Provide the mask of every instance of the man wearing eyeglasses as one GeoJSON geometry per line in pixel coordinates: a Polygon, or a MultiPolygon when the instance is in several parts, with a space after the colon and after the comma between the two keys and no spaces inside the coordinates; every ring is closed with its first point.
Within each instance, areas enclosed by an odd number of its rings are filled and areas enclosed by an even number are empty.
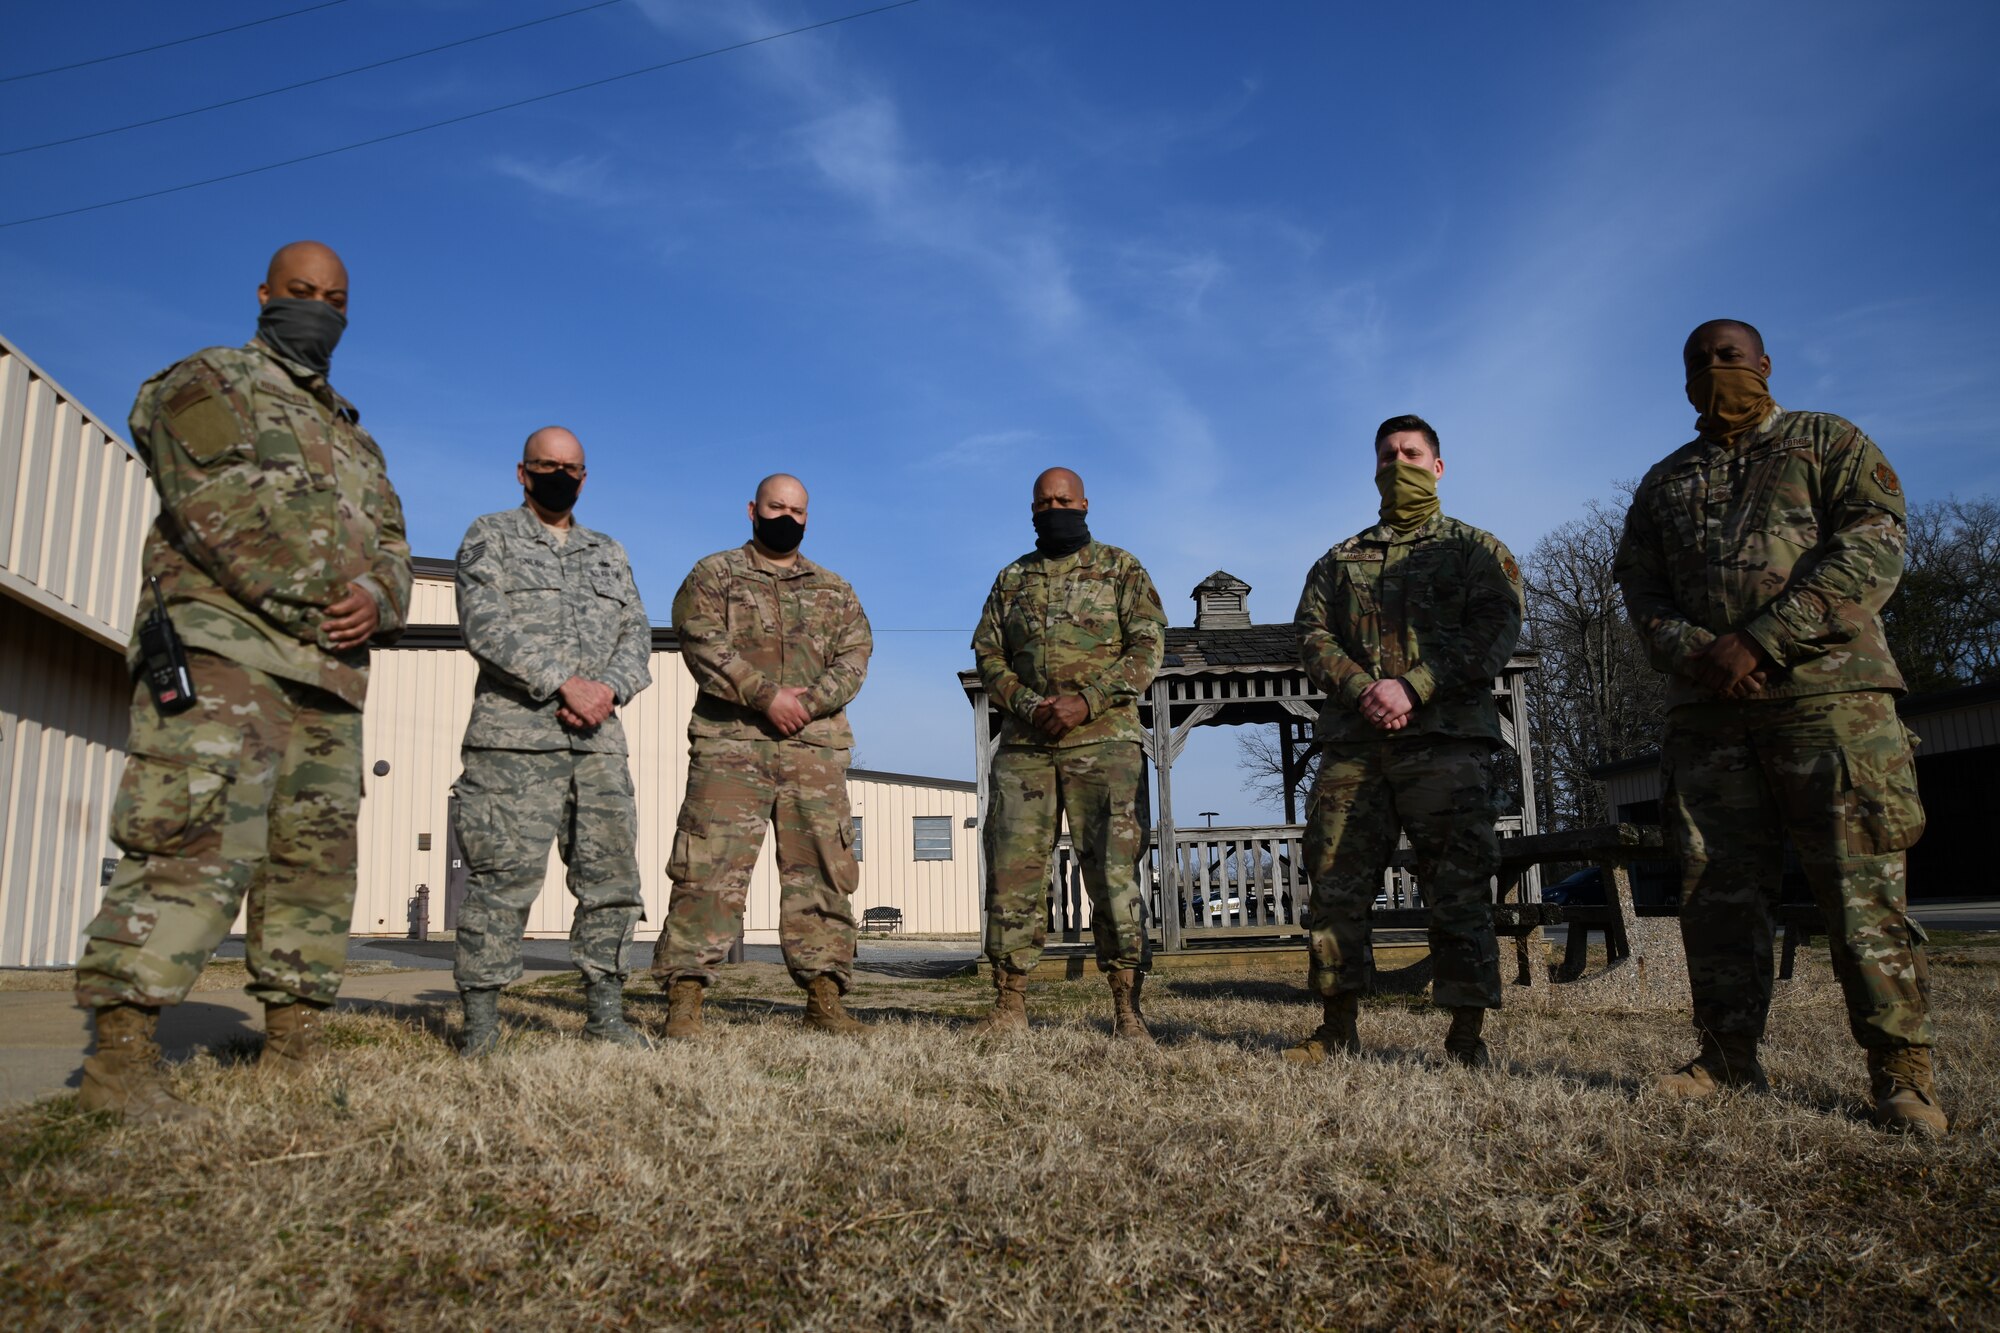
{"type": "Polygon", "coordinates": [[[517,471],[524,504],[474,520],[457,555],[456,600],[465,644],[480,666],[473,707],[463,741],[455,827],[469,870],[467,894],[457,917],[455,975],[464,1008],[463,1055],[486,1055],[499,1043],[498,995],[522,970],[520,945],[529,910],[541,891],[552,840],[567,868],[567,887],[576,900],[570,956],[584,977],[588,1016],[584,1037],[634,1048],[648,1043],[624,1021],[622,999],[628,947],[643,910],[635,847],[636,812],[624,734],[615,710],[649,685],[650,627],[623,548],[612,538],[576,523],[572,513],[586,479],[585,454],[573,432],[547,426],[529,435],[517,471]]]}

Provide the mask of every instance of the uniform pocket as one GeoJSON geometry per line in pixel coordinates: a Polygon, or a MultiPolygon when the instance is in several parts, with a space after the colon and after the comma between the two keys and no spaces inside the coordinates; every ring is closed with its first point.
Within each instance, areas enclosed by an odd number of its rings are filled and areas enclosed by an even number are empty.
{"type": "Polygon", "coordinates": [[[1852,747],[1842,749],[1847,808],[1847,841],[1850,855],[1885,855],[1907,850],[1920,839],[1927,822],[1918,792],[1910,732],[1897,723],[1894,744],[1868,749],[1852,747]]]}
{"type": "Polygon", "coordinates": [[[125,851],[164,856],[196,856],[219,852],[228,814],[229,793],[242,762],[243,732],[221,722],[160,717],[148,707],[136,717],[126,766],[111,815],[111,838],[125,851]]]}
{"type": "Polygon", "coordinates": [[[851,819],[842,817],[830,835],[822,834],[817,841],[818,852],[823,871],[830,885],[843,896],[851,896],[859,887],[860,866],[853,854],[854,834],[851,819]]]}
{"type": "Polygon", "coordinates": [[[708,834],[709,819],[706,812],[685,801],[679,813],[666,873],[674,883],[699,882],[707,877],[713,865],[713,840],[708,834]]]}

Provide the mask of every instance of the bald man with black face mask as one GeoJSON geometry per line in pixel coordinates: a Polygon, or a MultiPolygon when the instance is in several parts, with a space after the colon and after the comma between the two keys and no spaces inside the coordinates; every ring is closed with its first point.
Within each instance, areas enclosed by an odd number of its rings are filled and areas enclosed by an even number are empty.
{"type": "Polygon", "coordinates": [[[79,1104],[136,1121],[183,1120],[197,1115],[162,1079],[153,1038],[160,1008],[181,1002],[240,910],[247,907],[249,992],[265,1005],[264,1069],[293,1070],[321,1060],[320,1021],[340,990],[355,892],[363,710],[371,644],[392,642],[405,622],[412,581],[402,510],[381,450],[326,376],[347,321],[348,270],[327,245],[301,240],[273,254],[260,287],[257,335],[243,346],[206,348],[142,385],[130,419],[131,435],[160,499],[161,512],[145,547],[130,663],[142,679],[133,694],[130,743],[110,835],[124,852],[77,967],[76,1000],[93,1014],[98,1050],[85,1064],[79,1104]],[[169,626],[185,649],[185,678],[160,663],[169,626]]]}

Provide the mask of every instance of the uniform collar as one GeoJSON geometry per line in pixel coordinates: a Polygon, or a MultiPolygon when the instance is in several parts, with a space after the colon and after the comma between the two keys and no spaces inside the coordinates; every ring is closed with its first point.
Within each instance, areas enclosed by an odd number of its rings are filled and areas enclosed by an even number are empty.
{"type": "Polygon", "coordinates": [[[1048,556],[1038,550],[1032,551],[1022,558],[1023,563],[1036,563],[1043,565],[1073,564],[1078,566],[1094,565],[1101,544],[1094,536],[1076,551],[1063,556],[1048,556]]]}
{"type": "Polygon", "coordinates": [[[350,401],[333,389],[325,377],[298,361],[282,354],[258,337],[254,337],[244,347],[275,363],[300,386],[351,424],[359,423],[359,412],[350,401]]]}
{"type": "Polygon", "coordinates": [[[753,541],[746,541],[739,549],[752,571],[764,574],[774,579],[786,579],[804,576],[817,571],[817,567],[801,553],[791,566],[781,566],[768,560],[757,551],[753,541]]]}
{"type": "Polygon", "coordinates": [[[529,506],[525,498],[516,511],[524,532],[547,544],[550,548],[561,553],[597,544],[598,534],[573,519],[567,538],[559,547],[546,525],[542,523],[529,506]]]}
{"type": "Polygon", "coordinates": [[[1384,523],[1379,523],[1357,535],[1354,540],[1359,541],[1392,545],[1412,543],[1422,538],[1436,535],[1450,519],[1441,511],[1436,517],[1417,528],[1406,532],[1401,532],[1384,523]]]}

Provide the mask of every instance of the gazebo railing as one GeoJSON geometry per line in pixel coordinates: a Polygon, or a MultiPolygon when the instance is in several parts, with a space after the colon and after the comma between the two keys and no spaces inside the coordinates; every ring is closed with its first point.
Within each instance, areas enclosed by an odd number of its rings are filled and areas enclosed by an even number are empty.
{"type": "MultiPolygon", "coordinates": [[[[1248,936],[1295,937],[1304,934],[1309,888],[1303,854],[1303,826],[1283,824],[1176,830],[1172,844],[1176,902],[1162,902],[1161,850],[1155,833],[1142,869],[1149,926],[1158,935],[1169,911],[1175,914],[1183,942],[1248,936]]],[[[1068,835],[1061,838],[1051,864],[1047,925],[1052,939],[1076,941],[1090,928],[1090,903],[1068,835]]],[[[1378,907],[1405,908],[1423,905],[1412,876],[1404,868],[1385,871],[1378,907]]]]}

